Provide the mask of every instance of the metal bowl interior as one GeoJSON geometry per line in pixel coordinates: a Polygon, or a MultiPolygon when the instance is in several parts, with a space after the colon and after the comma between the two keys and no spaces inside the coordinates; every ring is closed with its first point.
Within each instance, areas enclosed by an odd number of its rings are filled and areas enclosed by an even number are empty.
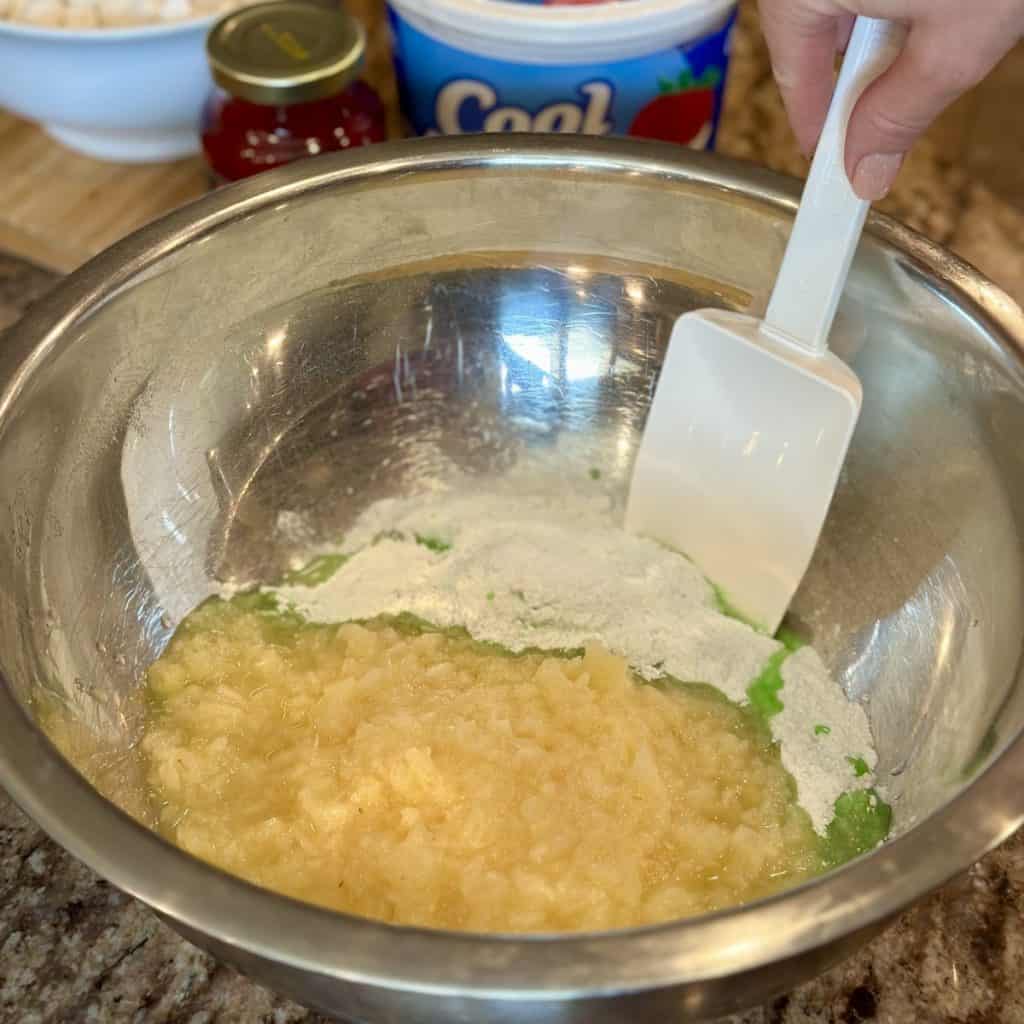
{"type": "Polygon", "coordinates": [[[172,848],[98,793],[96,787],[134,813],[130,783],[141,676],[180,619],[220,581],[271,578],[297,551],[293,532],[276,529],[280,512],[303,514],[316,539],[336,537],[369,501],[434,487],[461,473],[486,482],[530,449],[562,450],[567,473],[586,472],[594,448],[615,451],[614,485],[623,492],[671,324],[682,311],[707,304],[762,311],[792,218],[794,188],[767,173],[674,149],[614,141],[456,139],[391,147],[282,172],[217,194],[139,233],[74,274],[11,335],[0,355],[0,471],[6,484],[0,507],[0,781],[57,839],[117,884],[148,902],[195,940],[310,1004],[364,1020],[665,1020],[719,1013],[763,999],[823,967],[904,905],[968,865],[1024,821],[1024,691],[1020,671],[1024,616],[1024,383],[1022,311],[968,268],[895,224],[875,217],[859,253],[836,332],[836,348],[864,381],[864,412],[818,554],[792,611],[797,626],[817,644],[848,694],[866,701],[901,836],[839,872],[760,904],[687,922],[608,935],[519,939],[434,933],[380,925],[303,906],[232,879],[172,848]],[[55,751],[49,732],[80,770],[55,751]]]}

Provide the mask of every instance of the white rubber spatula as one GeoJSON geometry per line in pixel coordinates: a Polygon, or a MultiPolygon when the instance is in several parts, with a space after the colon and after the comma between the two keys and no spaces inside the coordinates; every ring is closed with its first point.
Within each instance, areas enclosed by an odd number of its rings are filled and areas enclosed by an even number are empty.
{"type": "Polygon", "coordinates": [[[634,468],[626,514],[626,529],[656,539],[688,555],[743,616],[771,633],[776,630],[808,566],[824,522],[861,407],[861,387],[855,374],[827,348],[828,336],[869,206],[854,194],[844,168],[844,144],[850,115],[864,88],[891,64],[903,39],[902,29],[888,21],[860,18],[856,22],[765,319],[712,309],[684,314],[674,327],[634,468]]]}

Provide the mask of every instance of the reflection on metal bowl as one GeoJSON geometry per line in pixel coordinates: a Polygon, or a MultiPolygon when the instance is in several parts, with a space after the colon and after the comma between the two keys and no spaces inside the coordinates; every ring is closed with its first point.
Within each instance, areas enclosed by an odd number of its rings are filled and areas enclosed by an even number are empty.
{"type": "Polygon", "coordinates": [[[286,993],[333,1013],[368,1021],[671,1021],[714,1015],[765,999],[837,960],[905,905],[971,863],[1024,820],[1024,688],[1019,673],[1024,617],[1021,523],[1024,516],[1024,316],[1003,294],[950,256],[882,217],[871,221],[842,311],[835,345],[865,383],[865,409],[820,550],[792,611],[850,693],[866,700],[902,835],[836,873],[760,904],[673,925],[611,934],[529,939],[422,932],[336,915],[257,890],[177,851],[107,802],[45,739],[56,706],[97,751],[131,769],[139,677],[181,616],[211,591],[214,581],[274,576],[296,552],[295,535],[275,528],[282,511],[304,515],[315,539],[336,536],[373,499],[437,486],[457,471],[486,476],[513,463],[524,449],[561,443],[615,445],[615,484],[624,488],[669,329],[678,313],[700,304],[762,309],[794,210],[794,187],[764,172],[669,148],[625,142],[527,138],[441,140],[386,148],[282,171],[219,193],[142,231],[74,274],[20,325],[0,353],[0,466],[5,484],[0,510],[0,781],[62,844],[121,887],[146,901],[190,938],[286,993]]]}

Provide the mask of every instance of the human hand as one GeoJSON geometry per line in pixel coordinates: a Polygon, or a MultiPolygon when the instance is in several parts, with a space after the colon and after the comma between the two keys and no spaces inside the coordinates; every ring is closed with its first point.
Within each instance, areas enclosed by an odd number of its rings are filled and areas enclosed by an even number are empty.
{"type": "Polygon", "coordinates": [[[832,93],[835,53],[845,50],[856,14],[906,23],[909,34],[895,63],[864,92],[851,117],[845,151],[846,169],[855,191],[864,199],[875,200],[886,196],[910,147],[948,105],[981,80],[1024,35],[1024,0],[767,0],[760,0],[761,19],[776,76],[796,137],[805,154],[810,155],[818,141],[832,93]]]}

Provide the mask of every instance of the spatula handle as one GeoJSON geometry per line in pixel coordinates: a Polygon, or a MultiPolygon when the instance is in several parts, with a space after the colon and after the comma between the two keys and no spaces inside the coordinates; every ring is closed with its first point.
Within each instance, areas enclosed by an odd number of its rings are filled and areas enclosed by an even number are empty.
{"type": "Polygon", "coordinates": [[[826,353],[828,336],[870,204],[855,195],[844,167],[845,140],[851,114],[864,89],[890,66],[901,46],[905,35],[903,27],[890,21],[859,17],[855,24],[785,254],[765,317],[765,329],[816,356],[826,353]]]}

